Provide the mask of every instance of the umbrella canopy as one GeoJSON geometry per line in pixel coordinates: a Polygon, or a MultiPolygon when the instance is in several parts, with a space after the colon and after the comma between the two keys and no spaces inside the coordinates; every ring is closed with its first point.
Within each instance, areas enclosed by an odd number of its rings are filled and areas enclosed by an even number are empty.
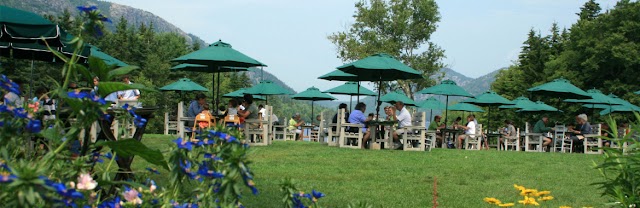
{"type": "MultiPolygon", "coordinates": [[[[54,55],[44,43],[32,42],[8,42],[0,39],[0,56],[18,59],[25,59],[51,62],[55,62],[58,57],[54,55]]],[[[69,57],[76,51],[76,44],[67,44],[60,47],[51,46],[53,50],[56,50],[69,57]]],[[[91,45],[86,44],[81,47],[80,53],[75,55],[80,57],[80,62],[84,62],[91,54],[91,45]]],[[[70,42],[76,37],[62,30],[61,29],[59,41],[66,43],[70,42]]]]}
{"type": "Polygon", "coordinates": [[[298,100],[308,100],[312,101],[327,100],[333,100],[337,99],[327,94],[320,92],[319,88],[311,87],[306,90],[290,97],[293,99],[298,100]]]}
{"type": "Polygon", "coordinates": [[[448,107],[449,110],[455,111],[474,112],[484,112],[484,110],[483,110],[477,106],[467,103],[458,103],[448,107]]]}
{"type": "Polygon", "coordinates": [[[200,72],[205,73],[226,72],[234,72],[243,71],[247,71],[249,70],[245,67],[230,67],[226,66],[220,67],[215,70],[211,70],[211,68],[205,65],[195,64],[180,64],[171,68],[171,71],[183,71],[200,72]]]}
{"type": "Polygon", "coordinates": [[[194,82],[187,78],[181,78],[181,79],[177,81],[163,87],[159,88],[162,91],[208,91],[206,88],[194,82]]]}
{"type": "Polygon", "coordinates": [[[512,101],[513,105],[503,105],[499,106],[499,108],[504,109],[515,109],[513,108],[519,109],[526,108],[530,108],[535,105],[537,104],[525,97],[521,97],[523,96],[517,98],[512,101]]]}
{"type": "Polygon", "coordinates": [[[547,96],[554,97],[568,98],[581,99],[589,99],[592,97],[588,93],[573,85],[567,80],[563,78],[559,78],[550,82],[534,87],[528,89],[530,92],[547,96]]]}
{"type": "Polygon", "coordinates": [[[406,96],[402,91],[397,91],[393,92],[390,92],[386,94],[380,98],[380,101],[389,103],[393,104],[398,101],[402,101],[405,105],[410,106],[416,106],[416,105],[415,101],[406,96]]]}
{"type": "Polygon", "coordinates": [[[579,103],[588,104],[599,104],[618,105],[622,105],[623,103],[604,94],[599,90],[595,89],[591,89],[586,92],[591,96],[591,99],[567,99],[563,101],[566,102],[579,103]]]}
{"type": "Polygon", "coordinates": [[[604,111],[603,109],[600,113],[600,115],[606,115],[611,113],[620,112],[637,112],[638,110],[631,106],[621,105],[614,105],[612,106],[605,106],[604,111]]]}
{"type": "Polygon", "coordinates": [[[313,120],[314,114],[314,101],[325,100],[333,100],[337,99],[327,94],[320,92],[319,88],[311,87],[306,90],[297,94],[292,96],[291,98],[297,100],[307,100],[312,101],[312,105],[311,120],[313,120]]]}
{"type": "Polygon", "coordinates": [[[417,93],[428,94],[439,95],[452,96],[473,97],[470,93],[466,92],[463,88],[457,85],[454,81],[450,80],[445,80],[440,83],[440,84],[427,88],[423,89],[417,93]]]}
{"type": "Polygon", "coordinates": [[[345,72],[340,70],[336,70],[324,75],[323,75],[317,78],[331,81],[361,81],[358,76],[351,74],[345,72]]]}
{"type": "Polygon", "coordinates": [[[324,91],[324,93],[336,94],[343,95],[359,95],[374,96],[377,94],[376,93],[364,87],[360,86],[359,86],[357,82],[346,82],[346,83],[337,87],[324,91]]]}
{"type": "Polygon", "coordinates": [[[129,66],[129,65],[103,52],[98,48],[94,46],[90,46],[90,55],[98,58],[104,61],[107,65],[112,66],[122,67],[129,66]]]}
{"type": "Polygon", "coordinates": [[[446,106],[441,102],[437,100],[433,97],[429,97],[429,98],[423,101],[418,103],[416,106],[419,108],[437,110],[441,110],[446,108],[446,106]]]}
{"type": "Polygon", "coordinates": [[[548,105],[541,101],[537,101],[536,103],[535,101],[535,105],[525,108],[523,108],[515,112],[556,112],[560,111],[556,108],[548,105]]]}
{"type": "Polygon", "coordinates": [[[461,102],[473,104],[480,106],[494,106],[507,105],[511,105],[515,104],[511,101],[503,97],[492,91],[488,91],[479,95],[474,98],[468,99],[461,102]]]}
{"type": "MultiPolygon", "coordinates": [[[[243,98],[244,95],[247,89],[245,88],[241,88],[241,89],[225,94],[221,97],[232,98],[243,98]]],[[[255,95],[252,97],[256,100],[265,100],[265,96],[255,95]]]]}
{"type": "MultiPolygon", "coordinates": [[[[621,105],[631,109],[635,111],[640,111],[640,107],[637,106],[625,100],[620,98],[617,96],[613,94],[609,94],[608,97],[612,98],[613,100],[617,102],[622,103],[621,105]]],[[[617,107],[620,109],[625,109],[623,108],[617,107]]]]}
{"type": "Polygon", "coordinates": [[[640,91],[635,91],[637,92],[633,92],[636,94],[640,94],[640,91]]]}
{"type": "Polygon", "coordinates": [[[341,71],[358,76],[360,81],[390,81],[402,79],[418,79],[423,78],[421,73],[397,60],[388,54],[380,53],[381,54],[376,54],[354,62],[337,67],[341,71]]]}
{"type": "MultiPolygon", "coordinates": [[[[285,89],[279,85],[276,84],[270,81],[262,81],[258,84],[252,87],[247,89],[244,93],[245,94],[258,95],[262,95],[266,96],[271,95],[288,95],[292,93],[289,90],[285,89]]],[[[267,99],[265,99],[268,103],[268,97],[264,97],[267,99]]]]}
{"type": "MultiPolygon", "coordinates": [[[[184,63],[197,64],[216,67],[221,66],[241,67],[245,67],[266,66],[266,65],[236,50],[229,44],[221,41],[216,41],[218,42],[213,43],[207,47],[171,60],[171,61],[180,63],[184,63]]],[[[215,68],[211,68],[211,70],[216,70],[215,68]]]]}
{"type": "Polygon", "coordinates": [[[40,43],[44,45],[40,40],[43,39],[53,46],[61,46],[63,45],[60,39],[60,30],[58,26],[40,15],[22,10],[4,6],[0,6],[0,40],[5,42],[40,43]]]}

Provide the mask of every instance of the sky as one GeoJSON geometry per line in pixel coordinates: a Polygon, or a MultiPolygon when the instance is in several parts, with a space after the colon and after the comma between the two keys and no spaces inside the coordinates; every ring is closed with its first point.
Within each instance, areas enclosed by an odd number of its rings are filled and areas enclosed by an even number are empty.
{"type": "MultiPolygon", "coordinates": [[[[109,0],[112,2],[130,6],[151,12],[189,33],[195,34],[209,43],[221,40],[231,44],[233,48],[268,65],[265,70],[273,74],[299,93],[313,85],[321,90],[327,90],[344,83],[321,80],[316,78],[330,72],[344,63],[337,57],[336,48],[327,38],[330,34],[344,30],[354,22],[353,16],[355,9],[353,0],[334,0],[312,1],[288,0],[109,0]]],[[[446,66],[471,78],[476,78],[511,64],[516,60],[521,47],[530,29],[547,34],[553,22],[557,22],[561,28],[568,28],[578,19],[576,14],[587,0],[488,0],[480,1],[458,0],[436,0],[441,17],[437,30],[432,36],[432,41],[445,50],[446,58],[442,60],[446,66]]],[[[613,8],[615,0],[597,0],[603,9],[613,8]]]]}

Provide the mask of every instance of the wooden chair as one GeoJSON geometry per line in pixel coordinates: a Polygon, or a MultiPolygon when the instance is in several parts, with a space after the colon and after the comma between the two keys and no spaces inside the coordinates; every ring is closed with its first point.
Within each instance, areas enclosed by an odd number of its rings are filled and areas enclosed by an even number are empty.
{"type": "Polygon", "coordinates": [[[320,142],[324,143],[323,135],[324,131],[324,125],[325,121],[324,116],[321,112],[320,116],[321,120],[318,125],[318,129],[317,130],[313,129],[311,129],[310,134],[310,140],[313,141],[320,142]]]}
{"type": "Polygon", "coordinates": [[[286,125],[288,120],[286,119],[288,118],[283,118],[282,122],[276,125],[277,124],[273,124],[272,127],[272,132],[273,132],[272,136],[273,140],[283,140],[283,142],[285,138],[285,134],[287,125],[286,125]]]}
{"type": "Polygon", "coordinates": [[[527,121],[525,128],[525,135],[524,133],[525,143],[524,150],[527,152],[543,152],[543,148],[542,148],[544,136],[544,134],[540,133],[533,133],[530,125],[527,121]]]}
{"type": "Polygon", "coordinates": [[[328,131],[328,137],[327,142],[328,146],[339,146],[340,142],[339,139],[341,135],[340,133],[341,131],[341,126],[344,121],[346,112],[345,113],[345,109],[339,109],[336,123],[329,124],[327,129],[328,131]],[[335,130],[332,129],[335,128],[335,130]]]}
{"type": "Polygon", "coordinates": [[[571,153],[572,151],[573,141],[565,135],[567,130],[567,128],[563,125],[556,125],[554,135],[553,142],[554,148],[553,146],[554,151],[559,152],[567,152],[571,153]]]}
{"type": "Polygon", "coordinates": [[[197,129],[207,129],[213,127],[211,126],[215,126],[215,121],[212,117],[210,113],[200,113],[195,117],[194,121],[194,125],[192,129],[193,130],[192,133],[191,138],[194,139],[195,137],[195,133],[197,129]]]}
{"type": "Polygon", "coordinates": [[[481,144],[483,139],[482,130],[482,124],[477,124],[476,129],[476,133],[471,135],[466,135],[465,144],[464,143],[464,148],[468,150],[481,150],[482,148],[481,144]]]}
{"type": "Polygon", "coordinates": [[[426,134],[427,130],[426,127],[426,112],[421,112],[419,113],[415,113],[412,119],[412,126],[407,126],[402,128],[404,132],[401,138],[403,145],[403,151],[424,151],[426,143],[426,134]]]}
{"type": "Polygon", "coordinates": [[[356,149],[361,149],[363,146],[363,138],[364,134],[361,129],[364,128],[364,125],[360,124],[343,123],[340,127],[339,147],[349,148],[356,149]],[[346,130],[349,128],[359,128],[357,132],[350,132],[346,130]]]}
{"type": "MultiPolygon", "coordinates": [[[[266,146],[270,144],[269,134],[271,123],[271,117],[269,116],[266,121],[260,117],[256,119],[246,119],[244,126],[245,142],[251,145],[258,146],[266,146]]],[[[266,111],[265,111],[267,115],[270,115],[270,111],[272,110],[272,106],[265,106],[266,111]]]]}
{"type": "Polygon", "coordinates": [[[169,135],[170,131],[171,132],[177,131],[178,127],[178,121],[176,120],[170,120],[168,112],[165,112],[164,117],[164,135],[169,135]]]}
{"type": "Polygon", "coordinates": [[[602,148],[603,146],[603,142],[601,138],[598,136],[601,136],[601,124],[597,124],[592,127],[592,134],[584,134],[585,138],[583,139],[584,153],[587,154],[602,154],[603,152],[602,148]]]}
{"type": "Polygon", "coordinates": [[[509,147],[514,147],[512,148],[516,151],[520,151],[520,129],[518,128],[516,128],[516,136],[512,137],[505,137],[503,141],[504,143],[504,150],[509,150],[509,147]]]}
{"type": "Polygon", "coordinates": [[[228,115],[223,119],[223,124],[224,122],[225,126],[231,126],[236,127],[240,125],[240,117],[237,115],[228,115]]]}

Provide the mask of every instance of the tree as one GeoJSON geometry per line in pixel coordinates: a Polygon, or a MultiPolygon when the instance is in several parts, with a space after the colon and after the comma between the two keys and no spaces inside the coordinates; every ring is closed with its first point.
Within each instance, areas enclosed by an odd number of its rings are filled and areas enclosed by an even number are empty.
{"type": "Polygon", "coordinates": [[[590,0],[584,4],[579,13],[575,13],[580,17],[580,20],[585,20],[587,21],[595,19],[599,14],[601,10],[601,8],[599,4],[594,0],[590,0]]]}
{"type": "MultiPolygon", "coordinates": [[[[435,84],[429,77],[445,65],[440,62],[444,56],[444,50],[429,40],[437,27],[436,23],[441,19],[435,1],[431,0],[363,0],[355,4],[356,10],[354,15],[355,21],[347,31],[334,33],[327,38],[338,47],[338,57],[348,63],[377,53],[387,53],[396,57],[409,66],[421,72],[425,79],[405,81],[397,81],[398,85],[409,97],[413,98],[413,92],[427,86],[435,84]]],[[[380,90],[389,88],[384,86],[379,86],[380,90]]]]}

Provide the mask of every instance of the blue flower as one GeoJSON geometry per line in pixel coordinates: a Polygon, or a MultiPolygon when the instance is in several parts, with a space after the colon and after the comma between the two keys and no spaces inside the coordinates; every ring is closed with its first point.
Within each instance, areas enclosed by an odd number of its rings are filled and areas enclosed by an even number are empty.
{"type": "Polygon", "coordinates": [[[15,108],[14,110],[13,108],[13,113],[16,117],[21,118],[27,118],[28,116],[28,115],[27,111],[23,108],[15,108]]]}
{"type": "Polygon", "coordinates": [[[215,161],[219,161],[223,159],[221,158],[216,156],[216,155],[209,153],[205,153],[204,156],[205,159],[213,159],[215,161]]]}
{"type": "Polygon", "coordinates": [[[0,113],[2,113],[11,112],[8,107],[9,106],[4,105],[0,105],[0,113]]]}
{"type": "Polygon", "coordinates": [[[105,22],[112,23],[111,19],[108,18],[101,14],[98,15],[98,20],[105,22]]]}
{"type": "Polygon", "coordinates": [[[102,113],[102,118],[106,120],[107,121],[111,122],[111,120],[112,116],[110,114],[106,113],[104,113],[103,115],[102,113]]]}
{"type": "Polygon", "coordinates": [[[99,103],[100,105],[104,105],[106,104],[106,100],[97,95],[92,95],[94,96],[89,96],[93,102],[99,103]]]}
{"type": "Polygon", "coordinates": [[[147,120],[136,114],[135,116],[134,114],[134,124],[137,126],[135,127],[142,128],[147,122],[147,120]]]}
{"type": "Polygon", "coordinates": [[[315,191],[317,190],[312,190],[312,194],[313,198],[318,199],[325,197],[325,196],[326,195],[321,192],[315,191]]]}
{"type": "Polygon", "coordinates": [[[93,31],[95,32],[94,36],[97,37],[102,37],[104,35],[102,29],[97,25],[95,25],[93,31]]]}
{"type": "Polygon", "coordinates": [[[246,183],[247,186],[251,189],[253,194],[256,195],[258,194],[258,190],[255,186],[255,182],[254,184],[253,180],[247,180],[246,183]]]}
{"type": "Polygon", "coordinates": [[[67,93],[68,97],[73,98],[81,99],[89,97],[89,93],[85,92],[78,91],[74,90],[75,91],[71,91],[67,93]]]}
{"type": "Polygon", "coordinates": [[[40,120],[29,120],[28,124],[27,122],[26,130],[29,132],[34,133],[38,133],[40,132],[42,128],[42,124],[40,120]]]}
{"type": "Polygon", "coordinates": [[[121,200],[120,197],[116,197],[115,199],[111,200],[104,201],[104,202],[98,205],[98,208],[114,208],[122,206],[120,204],[121,200]]]}
{"type": "Polygon", "coordinates": [[[14,179],[16,179],[16,176],[12,174],[11,174],[8,172],[0,172],[0,183],[9,183],[13,182],[14,179]]]}
{"type": "Polygon", "coordinates": [[[126,103],[122,106],[120,107],[123,109],[128,110],[129,109],[129,105],[130,104],[126,103]]]}
{"type": "Polygon", "coordinates": [[[100,158],[101,154],[100,152],[94,152],[92,155],[92,161],[94,162],[103,163],[103,160],[100,158]]]}
{"type": "Polygon", "coordinates": [[[65,185],[61,183],[53,183],[51,186],[55,189],[60,196],[62,196],[67,199],[82,199],[85,197],[79,192],[78,192],[74,189],[67,189],[65,185]]]}
{"type": "Polygon", "coordinates": [[[192,143],[186,140],[181,139],[183,138],[179,138],[175,140],[174,139],[174,143],[176,143],[179,149],[186,149],[190,151],[192,150],[192,143]]]}
{"type": "Polygon", "coordinates": [[[160,173],[156,168],[152,168],[149,167],[145,169],[149,171],[152,173],[156,174],[160,174],[160,173]]]}
{"type": "Polygon", "coordinates": [[[112,153],[110,152],[109,152],[105,154],[104,157],[111,160],[113,157],[112,153]]]}
{"type": "Polygon", "coordinates": [[[225,176],[222,173],[216,172],[213,170],[209,170],[209,169],[206,164],[206,163],[202,162],[204,163],[199,167],[198,174],[206,177],[217,178],[221,178],[225,176]]]}
{"type": "Polygon", "coordinates": [[[97,8],[96,6],[77,6],[76,8],[82,12],[89,13],[98,9],[97,8]]]}

